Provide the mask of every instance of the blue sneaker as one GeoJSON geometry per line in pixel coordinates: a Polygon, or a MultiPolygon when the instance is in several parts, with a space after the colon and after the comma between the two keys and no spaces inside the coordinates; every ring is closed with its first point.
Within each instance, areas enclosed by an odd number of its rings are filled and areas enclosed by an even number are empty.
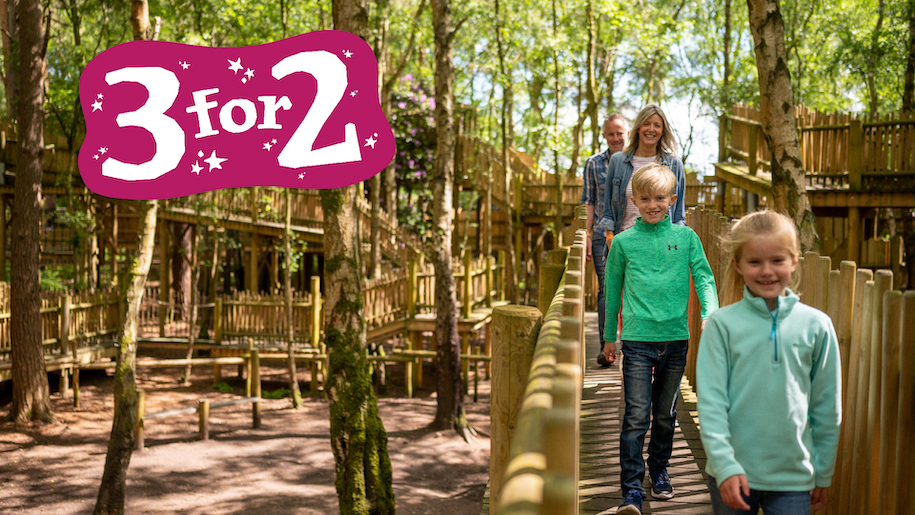
{"type": "Polygon", "coordinates": [[[623,501],[615,514],[619,515],[641,515],[642,503],[645,497],[643,493],[635,489],[630,489],[624,494],[623,501]]]}
{"type": "Polygon", "coordinates": [[[649,474],[652,484],[652,497],[656,499],[667,500],[674,497],[674,493],[670,481],[670,477],[665,469],[655,469],[649,468],[649,474]]]}

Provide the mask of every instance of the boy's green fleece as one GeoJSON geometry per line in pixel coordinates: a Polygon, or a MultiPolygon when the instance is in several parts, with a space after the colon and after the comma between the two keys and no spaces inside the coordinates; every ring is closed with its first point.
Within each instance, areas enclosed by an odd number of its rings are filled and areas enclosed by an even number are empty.
{"type": "Polygon", "coordinates": [[[743,300],[717,310],[709,320],[700,342],[697,361],[698,406],[702,441],[708,457],[706,471],[720,483],[733,475],[744,474],[751,489],[773,491],[808,491],[816,487],[829,487],[834,473],[841,419],[841,365],[836,335],[830,318],[821,311],[801,303],[792,291],[777,299],[777,310],[770,312],[764,299],[753,296],[745,287],[743,300]]]}
{"type": "MultiPolygon", "coordinates": [[[[689,338],[687,314],[691,273],[702,308],[700,317],[704,320],[719,306],[714,278],[697,234],[688,226],[672,225],[669,215],[656,224],[645,223],[640,216],[634,227],[615,236],[612,241],[606,265],[605,278],[606,320],[616,320],[622,295],[623,319],[622,339],[643,342],[659,342],[685,340],[689,338]]],[[[604,342],[616,342],[617,324],[605,324],[604,342]]]]}

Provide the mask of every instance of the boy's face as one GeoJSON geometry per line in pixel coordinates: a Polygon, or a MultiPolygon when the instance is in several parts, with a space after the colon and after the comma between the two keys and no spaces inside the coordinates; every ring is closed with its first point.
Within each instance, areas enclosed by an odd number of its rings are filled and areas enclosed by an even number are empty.
{"type": "Polygon", "coordinates": [[[644,222],[652,224],[656,224],[664,219],[668,212],[669,207],[676,201],[677,196],[658,191],[649,193],[641,192],[633,195],[632,200],[638,209],[644,222]]]}

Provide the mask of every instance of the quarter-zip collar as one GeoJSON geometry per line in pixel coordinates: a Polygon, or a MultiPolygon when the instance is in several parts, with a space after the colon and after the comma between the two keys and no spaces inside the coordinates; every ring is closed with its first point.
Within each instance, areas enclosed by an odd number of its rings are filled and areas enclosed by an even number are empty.
{"type": "Polygon", "coordinates": [[[778,342],[778,326],[779,320],[783,320],[790,312],[794,305],[799,301],[799,297],[790,289],[786,289],[786,295],[777,298],[775,310],[770,311],[766,302],[763,298],[753,295],[748,288],[744,285],[744,300],[747,301],[760,316],[764,316],[770,319],[772,323],[769,338],[772,342],[773,348],[773,362],[779,362],[780,356],[778,342]]]}

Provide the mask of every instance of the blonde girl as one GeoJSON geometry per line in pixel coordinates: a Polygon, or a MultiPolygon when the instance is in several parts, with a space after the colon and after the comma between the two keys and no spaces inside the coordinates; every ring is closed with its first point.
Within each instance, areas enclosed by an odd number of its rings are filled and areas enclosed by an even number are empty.
{"type": "Polygon", "coordinates": [[[732,303],[711,314],[701,338],[697,361],[698,404],[702,439],[708,458],[707,469],[714,513],[718,515],[768,513],[807,515],[812,504],[817,510],[825,506],[837,452],[840,420],[841,369],[838,345],[833,325],[826,313],[801,303],[790,287],[800,253],[795,225],[788,217],[772,211],[761,211],[746,216],[736,223],[722,243],[731,257],[722,291],[722,304],[732,303]]]}

